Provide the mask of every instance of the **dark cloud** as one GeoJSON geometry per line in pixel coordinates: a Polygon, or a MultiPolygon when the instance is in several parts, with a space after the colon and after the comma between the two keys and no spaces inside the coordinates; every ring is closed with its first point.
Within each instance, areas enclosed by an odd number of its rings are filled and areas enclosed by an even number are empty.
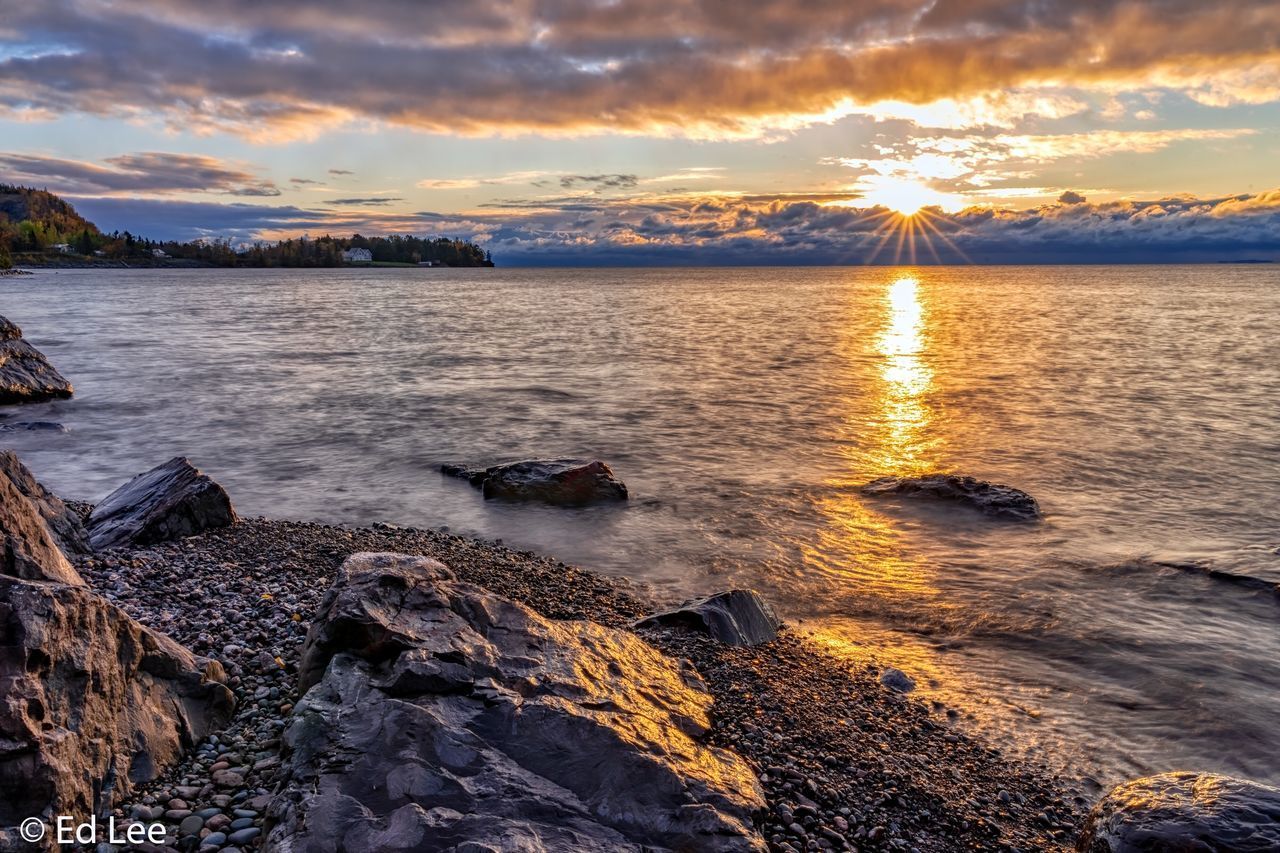
{"type": "Polygon", "coordinates": [[[290,183],[298,185],[320,185],[322,182],[310,179],[293,177],[295,178],[290,178],[290,183]]]}
{"type": "Polygon", "coordinates": [[[1059,203],[1071,205],[1085,203],[1087,200],[1085,196],[1074,191],[1064,191],[1058,198],[1059,203]]]}
{"type": "Polygon", "coordinates": [[[186,129],[216,127],[273,137],[314,133],[318,126],[364,116],[444,132],[490,132],[517,129],[747,133],[824,113],[851,99],[863,105],[888,98],[915,103],[1046,84],[1144,87],[1186,77],[1211,100],[1274,98],[1275,81],[1265,72],[1279,64],[1280,5],[1271,0],[1149,0],[947,0],[923,5],[917,0],[814,0],[799,7],[789,0],[761,0],[744,7],[721,0],[483,0],[422,3],[411,0],[379,0],[355,6],[333,0],[144,0],[107,6],[85,0],[50,0],[44,3],[4,3],[4,29],[27,49],[0,62],[0,108],[124,115],[159,112],[186,129]]]}
{"type": "Polygon", "coordinates": [[[282,193],[273,182],[262,179],[246,169],[211,157],[157,152],[146,152],[105,158],[102,164],[21,153],[0,153],[0,167],[9,182],[47,186],[59,193],[82,194],[163,193],[186,192],[217,192],[240,196],[276,197],[282,193]]]}
{"type": "Polygon", "coordinates": [[[342,176],[351,175],[355,173],[349,170],[333,168],[328,169],[329,174],[337,176],[342,176]]]}
{"type": "Polygon", "coordinates": [[[386,205],[393,202],[403,201],[405,199],[398,197],[376,197],[360,198],[349,198],[331,199],[326,202],[327,204],[340,205],[356,206],[365,205],[386,205]]]}
{"type": "Polygon", "coordinates": [[[624,189],[635,188],[638,184],[638,176],[633,174],[598,174],[594,175],[564,175],[559,178],[559,186],[564,189],[570,189],[585,187],[597,190],[606,189],[624,189]]]}
{"type": "Polygon", "coordinates": [[[914,239],[884,239],[902,221],[883,208],[859,208],[801,197],[715,198],[635,201],[615,200],[499,210],[463,215],[420,212],[307,210],[299,207],[77,198],[76,205],[101,226],[166,238],[226,236],[238,241],[303,234],[410,233],[471,238],[491,249],[501,263],[534,265],[653,264],[756,264],[953,263],[1036,263],[1213,261],[1263,257],[1280,260],[1280,190],[1212,199],[1183,198],[1102,203],[1052,204],[1021,210],[970,208],[952,215],[926,209],[928,226],[916,224],[914,239]]]}

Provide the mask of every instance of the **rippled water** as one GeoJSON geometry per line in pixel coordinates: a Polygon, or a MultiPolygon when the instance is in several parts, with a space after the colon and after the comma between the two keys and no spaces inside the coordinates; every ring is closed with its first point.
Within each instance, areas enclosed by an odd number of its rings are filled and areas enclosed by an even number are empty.
{"type": "Polygon", "coordinates": [[[1182,767],[1224,771],[1280,784],[1280,600],[1271,587],[1210,577],[1209,570],[1280,583],[1280,268],[1155,267],[688,270],[68,271],[0,281],[0,306],[77,386],[75,400],[9,411],[8,418],[60,420],[69,433],[5,432],[40,477],[64,495],[97,499],[130,475],[181,452],[225,483],[243,513],[358,523],[382,520],[481,535],[652,584],[666,597],[752,584],[841,655],[874,654],[918,677],[924,694],[959,705],[1000,742],[1104,784],[1129,774],[1182,767]],[[439,463],[562,455],[602,457],[628,482],[635,499],[628,507],[562,510],[487,504],[466,484],[439,476],[439,463]],[[879,475],[939,468],[1020,486],[1040,498],[1048,519],[1035,527],[993,523],[966,512],[864,500],[856,487],[879,475]]]}

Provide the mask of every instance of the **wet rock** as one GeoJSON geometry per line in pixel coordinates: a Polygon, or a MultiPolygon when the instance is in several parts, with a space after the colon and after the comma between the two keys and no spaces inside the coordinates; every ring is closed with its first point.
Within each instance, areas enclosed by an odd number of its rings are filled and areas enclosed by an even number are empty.
{"type": "Polygon", "coordinates": [[[0,474],[7,476],[13,484],[30,502],[43,519],[54,541],[65,554],[87,554],[90,550],[81,516],[39,482],[12,451],[2,451],[0,455],[0,474]]]}
{"type": "Polygon", "coordinates": [[[441,470],[445,475],[462,478],[481,489],[485,498],[538,502],[566,506],[578,506],[628,500],[628,491],[624,483],[616,478],[612,470],[604,462],[578,459],[559,459],[555,460],[529,460],[477,469],[456,465],[442,465],[441,470]]]}
{"type": "Polygon", "coordinates": [[[177,761],[194,743],[225,723],[234,706],[221,665],[197,658],[169,638],[143,627],[114,605],[84,588],[10,578],[0,578],[0,653],[0,845],[24,818],[99,814],[177,761]]]}
{"type": "Polygon", "coordinates": [[[21,329],[6,318],[0,316],[0,405],[38,402],[72,397],[73,386],[53,368],[42,353],[23,339],[21,329]]]}
{"type": "Polygon", "coordinates": [[[1038,503],[1031,495],[1010,486],[994,484],[971,477],[947,474],[932,474],[918,477],[887,477],[876,480],[864,486],[861,491],[868,496],[895,496],[963,504],[994,518],[1017,521],[1033,521],[1043,517],[1038,503]]]}
{"type": "Polygon", "coordinates": [[[88,520],[89,541],[94,549],[132,545],[144,545],[193,535],[208,529],[228,526],[238,520],[228,495],[221,486],[197,469],[184,456],[175,458],[133,479],[114,491],[95,507],[88,520]]]}
{"type": "Polygon", "coordinates": [[[67,433],[68,429],[61,423],[46,421],[19,421],[10,423],[0,423],[0,432],[28,431],[33,432],[67,433]]]}
{"type": "Polygon", "coordinates": [[[300,685],[311,688],[295,707],[284,737],[283,787],[268,811],[267,849],[346,850],[470,849],[679,850],[762,850],[764,841],[752,830],[751,812],[764,806],[755,777],[738,756],[699,744],[709,730],[710,698],[696,673],[627,632],[584,621],[551,621],[516,603],[456,579],[447,567],[431,559],[390,554],[356,554],[344,563],[308,635],[300,668],[300,685]]]}
{"type": "Polygon", "coordinates": [[[884,670],[881,674],[879,680],[881,684],[891,689],[901,693],[908,693],[913,691],[916,687],[914,680],[901,670],[890,667],[884,670]]]}
{"type": "Polygon", "coordinates": [[[3,550],[0,554],[0,575],[31,580],[42,580],[82,587],[84,582],[58,546],[43,511],[58,517],[55,504],[62,504],[56,497],[44,491],[13,452],[0,452],[0,534],[3,550]]]}
{"type": "Polygon", "coordinates": [[[686,603],[678,608],[649,616],[637,622],[636,627],[652,627],[658,625],[681,627],[701,632],[721,642],[739,646],[750,646],[775,640],[780,622],[768,604],[753,590],[735,589],[686,603]]]}
{"type": "Polygon", "coordinates": [[[1173,772],[1134,780],[1115,787],[1092,809],[1077,847],[1081,853],[1148,853],[1152,851],[1186,851],[1190,853],[1257,853],[1280,850],[1280,788],[1219,775],[1173,772]]]}

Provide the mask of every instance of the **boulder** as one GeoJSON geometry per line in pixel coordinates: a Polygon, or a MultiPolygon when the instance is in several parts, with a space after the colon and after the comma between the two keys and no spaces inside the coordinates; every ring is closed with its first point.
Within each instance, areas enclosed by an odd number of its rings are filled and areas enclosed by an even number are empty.
{"type": "Polygon", "coordinates": [[[770,607],[755,591],[747,589],[735,589],[686,603],[677,608],[646,617],[636,622],[636,627],[673,626],[699,631],[721,642],[737,646],[750,646],[775,640],[780,622],[770,607]]]}
{"type": "Polygon", "coordinates": [[[72,397],[73,386],[53,368],[42,353],[22,338],[21,329],[6,318],[0,316],[0,405],[38,402],[72,397]]]}
{"type": "Polygon", "coordinates": [[[870,496],[897,496],[963,504],[995,518],[1018,521],[1034,521],[1043,517],[1039,505],[1031,495],[1012,487],[979,480],[972,477],[947,474],[932,474],[918,477],[887,477],[875,480],[862,488],[863,493],[870,496]]]}
{"type": "Polygon", "coordinates": [[[85,584],[57,544],[45,512],[56,515],[54,502],[61,503],[57,498],[44,491],[13,452],[0,452],[0,534],[3,538],[3,551],[0,555],[0,575],[30,580],[43,580],[78,586],[85,584]],[[52,500],[43,500],[42,495],[52,500]]]}
{"type": "Polygon", "coordinates": [[[12,483],[30,502],[43,519],[54,541],[65,554],[80,554],[89,553],[87,535],[80,515],[69,507],[57,496],[40,484],[12,451],[1,451],[0,456],[0,474],[7,476],[12,483]]]}
{"type": "Polygon", "coordinates": [[[539,502],[564,506],[578,506],[628,500],[627,487],[604,462],[578,459],[558,459],[554,460],[529,460],[477,469],[451,464],[441,465],[442,473],[467,480],[481,490],[485,498],[539,502]]]}
{"type": "Polygon", "coordinates": [[[1153,853],[1160,850],[1176,853],[1257,853],[1280,850],[1280,788],[1214,774],[1172,772],[1126,782],[1112,789],[1092,810],[1076,848],[1083,853],[1153,853]]]}
{"type": "Polygon", "coordinates": [[[132,479],[114,491],[95,507],[87,522],[90,545],[95,549],[124,546],[138,546],[194,535],[207,529],[229,526],[238,519],[226,491],[217,483],[194,467],[183,457],[176,458],[132,479]]]}
{"type": "Polygon", "coordinates": [[[750,816],[765,803],[751,769],[735,754],[700,743],[709,730],[710,695],[690,664],[666,657],[631,633],[584,621],[551,621],[518,604],[456,579],[448,568],[431,559],[392,554],[355,554],[342,566],[310,629],[300,664],[300,688],[307,691],[293,711],[283,738],[282,784],[268,811],[266,848],[279,851],[399,850],[763,851],[750,816]]]}
{"type": "Polygon", "coordinates": [[[5,849],[24,818],[100,814],[155,778],[204,737],[227,724],[235,702],[220,664],[197,658],[165,636],[146,629],[114,605],[85,588],[3,577],[0,581],[0,713],[0,849],[5,849]]]}

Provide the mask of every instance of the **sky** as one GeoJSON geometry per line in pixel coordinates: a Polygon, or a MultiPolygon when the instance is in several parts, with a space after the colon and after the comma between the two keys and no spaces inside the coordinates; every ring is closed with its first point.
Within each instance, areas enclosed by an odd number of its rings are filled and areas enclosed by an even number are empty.
{"type": "Polygon", "coordinates": [[[1272,0],[1128,0],[809,0],[142,0],[0,0],[0,181],[48,188],[67,197],[97,225],[163,239],[226,238],[235,243],[331,233],[444,235],[479,241],[503,264],[693,264],[1134,262],[1280,259],[1280,4],[1272,0]]]}

